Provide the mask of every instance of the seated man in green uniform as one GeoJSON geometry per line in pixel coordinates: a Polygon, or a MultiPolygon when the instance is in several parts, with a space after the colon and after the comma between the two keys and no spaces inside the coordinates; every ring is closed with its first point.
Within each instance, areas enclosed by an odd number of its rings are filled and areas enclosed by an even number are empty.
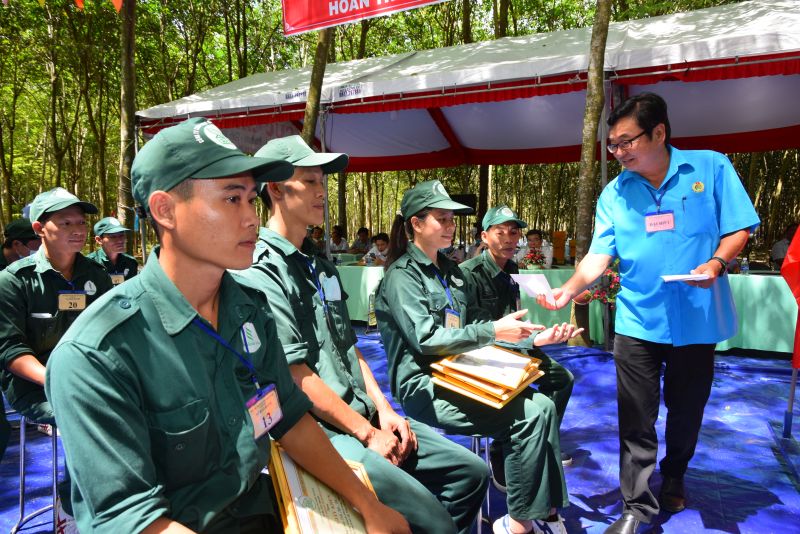
{"type": "Polygon", "coordinates": [[[320,224],[324,216],[324,196],[323,175],[343,170],[349,161],[346,154],[316,154],[298,135],[272,140],[257,152],[257,156],[283,159],[295,165],[294,175],[287,182],[266,184],[260,195],[272,212],[267,227],[260,231],[253,267],[238,274],[243,282],[265,292],[276,321],[280,341],[284,347],[293,378],[314,404],[311,411],[343,457],[363,463],[379,498],[404,515],[414,532],[469,532],[483,500],[488,479],[486,466],[470,451],[444,438],[428,426],[397,414],[381,391],[370,369],[358,350],[338,272],[331,262],[314,254],[313,244],[305,238],[307,226],[320,224]]]}
{"type": "Polygon", "coordinates": [[[126,232],[131,231],[122,225],[116,217],[105,217],[96,223],[93,228],[96,243],[100,248],[86,256],[102,264],[110,276],[114,285],[118,285],[124,281],[133,278],[138,272],[138,264],[135,258],[125,253],[127,240],[126,232]]]}
{"type": "MultiPolygon", "coordinates": [[[[13,262],[30,255],[38,250],[41,243],[39,236],[35,233],[29,220],[25,219],[14,219],[4,227],[4,241],[2,245],[2,254],[0,254],[0,272],[13,262]]],[[[5,415],[5,407],[2,395],[0,395],[0,461],[2,460],[10,435],[11,429],[5,415]]]]}
{"type": "Polygon", "coordinates": [[[95,214],[98,208],[87,202],[83,202],[63,188],[56,188],[38,195],[31,204],[30,213],[33,229],[43,242],[35,254],[14,262],[0,273],[0,384],[11,407],[30,420],[40,423],[53,423],[53,410],[44,395],[45,367],[52,350],[68,328],[89,305],[112,287],[111,280],[103,268],[81,254],[87,235],[86,213],[95,214]]]}
{"type": "Polygon", "coordinates": [[[247,533],[279,531],[270,479],[261,473],[269,457],[271,434],[297,463],[330,486],[361,512],[370,531],[409,532],[401,515],[380,503],[356,477],[306,411],[312,405],[291,379],[266,300],[258,292],[239,286],[225,270],[249,266],[257,239],[256,182],[288,178],[292,171],[287,163],[243,155],[211,122],[197,117],[161,131],[139,151],[131,170],[134,198],[151,217],[161,244],[152,252],[141,274],[111,291],[76,322],[53,354],[47,369],[47,394],[56,409],[72,480],[73,509],[80,532],[194,532],[247,533]]]}
{"type": "MultiPolygon", "coordinates": [[[[519,272],[517,265],[513,260],[521,230],[528,226],[506,205],[491,208],[483,217],[481,239],[487,246],[483,252],[460,265],[473,300],[486,314],[475,319],[494,321],[520,309],[520,287],[510,276],[519,272]]],[[[517,348],[527,348],[530,354],[542,360],[539,368],[546,373],[536,383],[540,392],[551,398],[554,403],[560,426],[574,383],[574,375],[538,348],[532,347],[531,338],[517,348]]],[[[502,448],[493,442],[490,451],[493,480],[498,489],[503,490],[505,479],[503,471],[502,448]]],[[[571,456],[561,452],[562,465],[569,465],[572,461],[571,456]]]]}
{"type": "Polygon", "coordinates": [[[39,236],[35,233],[29,220],[24,218],[12,220],[4,228],[4,241],[2,245],[2,255],[0,255],[0,270],[4,269],[13,262],[33,254],[37,251],[41,243],[39,236]]]}

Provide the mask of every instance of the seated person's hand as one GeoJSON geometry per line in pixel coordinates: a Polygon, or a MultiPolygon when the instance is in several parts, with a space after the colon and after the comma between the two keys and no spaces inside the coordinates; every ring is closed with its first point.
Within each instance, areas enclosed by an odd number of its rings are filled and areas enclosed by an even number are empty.
{"type": "Polygon", "coordinates": [[[495,334],[496,341],[504,341],[514,343],[527,339],[533,332],[540,330],[544,330],[545,326],[519,320],[527,313],[528,309],[524,309],[512,313],[494,322],[495,334]]]}
{"type": "Polygon", "coordinates": [[[409,525],[403,516],[393,509],[381,503],[376,499],[374,505],[369,507],[365,510],[359,510],[363,516],[367,532],[378,534],[410,534],[411,532],[409,525]]]}
{"type": "Polygon", "coordinates": [[[564,342],[574,338],[581,334],[585,330],[582,328],[578,328],[574,325],[566,322],[561,324],[556,324],[552,327],[542,331],[538,334],[534,340],[534,346],[542,346],[550,344],[555,344],[564,342]]]}

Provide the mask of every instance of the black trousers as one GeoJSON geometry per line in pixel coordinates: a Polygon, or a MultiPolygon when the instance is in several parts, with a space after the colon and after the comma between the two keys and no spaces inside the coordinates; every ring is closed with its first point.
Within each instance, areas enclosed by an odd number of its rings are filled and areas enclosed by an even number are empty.
{"type": "Polygon", "coordinates": [[[642,521],[648,522],[659,512],[659,504],[649,487],[649,479],[655,467],[658,449],[658,444],[655,426],[659,411],[661,384],[661,371],[664,364],[664,399],[667,410],[665,438],[666,453],[660,464],[661,475],[676,477],[683,476],[694,453],[702,421],[705,405],[709,397],[713,379],[715,344],[699,344],[676,347],[672,345],[656,343],[618,334],[614,346],[614,358],[616,367],[620,448],[620,487],[624,503],[624,509],[642,521]]]}

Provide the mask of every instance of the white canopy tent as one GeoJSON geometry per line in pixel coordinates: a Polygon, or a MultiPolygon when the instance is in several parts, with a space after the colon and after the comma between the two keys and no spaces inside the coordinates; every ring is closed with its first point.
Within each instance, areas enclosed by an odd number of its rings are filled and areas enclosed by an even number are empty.
{"type": "MultiPolygon", "coordinates": [[[[351,155],[350,171],[396,170],[474,164],[530,163],[575,161],[579,158],[591,29],[584,28],[327,65],[322,97],[322,111],[316,134],[327,150],[351,155]]],[[[616,86],[629,95],[651,90],[664,96],[669,105],[675,146],[713,148],[727,152],[768,150],[800,147],[800,0],[755,0],[692,12],[610,24],[605,60],[608,92],[616,86]]],[[[137,112],[138,126],[148,135],[191,116],[209,116],[242,149],[252,153],[271,138],[300,132],[311,68],[256,74],[200,93],[137,112]]]]}

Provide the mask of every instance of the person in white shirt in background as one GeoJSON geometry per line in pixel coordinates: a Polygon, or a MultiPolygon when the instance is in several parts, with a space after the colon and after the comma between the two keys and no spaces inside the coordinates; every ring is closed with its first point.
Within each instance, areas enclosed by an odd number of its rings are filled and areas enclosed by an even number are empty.
{"type": "Polygon", "coordinates": [[[334,253],[339,252],[346,252],[350,249],[346,239],[345,234],[344,228],[340,225],[334,225],[331,230],[330,247],[330,252],[334,253]]]}
{"type": "Polygon", "coordinates": [[[798,223],[793,223],[788,225],[785,231],[784,238],[776,242],[771,249],[770,257],[774,265],[779,269],[781,268],[783,261],[787,253],[789,245],[791,242],[798,227],[798,223]]]}
{"type": "Polygon", "coordinates": [[[373,245],[368,252],[364,255],[363,260],[365,264],[370,264],[378,266],[384,265],[388,251],[389,242],[389,238],[388,234],[382,232],[377,234],[373,239],[373,245]]]}

